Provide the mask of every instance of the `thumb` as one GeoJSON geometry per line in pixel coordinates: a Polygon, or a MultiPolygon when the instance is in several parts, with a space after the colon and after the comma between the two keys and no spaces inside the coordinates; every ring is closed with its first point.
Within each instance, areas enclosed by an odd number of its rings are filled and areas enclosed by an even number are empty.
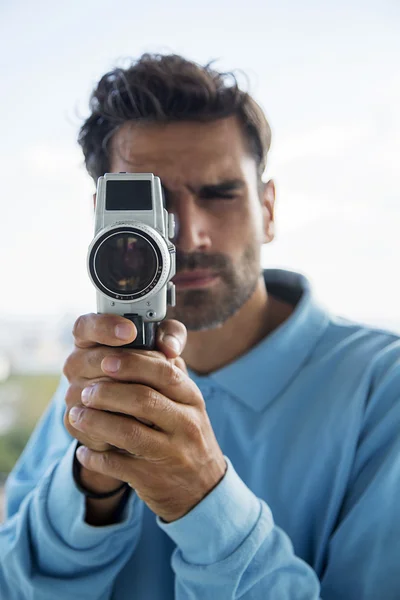
{"type": "Polygon", "coordinates": [[[178,357],[184,349],[187,338],[187,331],[185,326],[177,320],[164,320],[159,326],[157,332],[156,343],[157,349],[161,351],[168,359],[178,357]]]}

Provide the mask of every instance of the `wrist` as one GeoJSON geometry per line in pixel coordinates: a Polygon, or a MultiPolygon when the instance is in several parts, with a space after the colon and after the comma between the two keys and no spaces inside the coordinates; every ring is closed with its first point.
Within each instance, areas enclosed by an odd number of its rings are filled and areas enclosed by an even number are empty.
{"type": "Polygon", "coordinates": [[[120,481],[112,477],[102,475],[84,468],[77,457],[77,451],[82,444],[78,440],[75,450],[73,462],[73,476],[77,489],[88,498],[99,499],[104,499],[112,496],[129,487],[130,486],[126,482],[120,481]],[[86,486],[82,479],[82,471],[86,471],[83,476],[86,478],[86,486]],[[118,481],[120,485],[116,485],[118,481]],[[87,483],[89,480],[89,486],[87,483]],[[104,485],[107,489],[104,489],[104,485]]]}
{"type": "Polygon", "coordinates": [[[81,466],[78,473],[79,483],[79,489],[85,494],[85,522],[93,526],[104,526],[117,523],[121,520],[122,512],[125,506],[127,500],[130,495],[131,489],[128,485],[114,478],[102,475],[91,471],[81,466]],[[98,493],[99,497],[95,497],[98,493]]]}
{"type": "Polygon", "coordinates": [[[131,488],[124,488],[109,498],[100,499],[86,498],[85,522],[93,526],[104,526],[118,523],[121,521],[124,508],[131,492],[131,488]]]}
{"type": "Polygon", "coordinates": [[[119,522],[127,500],[130,495],[131,489],[127,483],[112,477],[103,475],[89,470],[82,466],[78,460],[76,455],[76,451],[81,444],[78,442],[75,448],[73,463],[73,477],[75,484],[78,489],[85,497],[85,522],[94,526],[103,526],[119,522]]]}
{"type": "Polygon", "coordinates": [[[79,477],[81,486],[85,489],[96,494],[108,493],[118,489],[123,482],[119,480],[112,477],[97,473],[89,470],[82,466],[81,466],[79,470],[79,477]]]}

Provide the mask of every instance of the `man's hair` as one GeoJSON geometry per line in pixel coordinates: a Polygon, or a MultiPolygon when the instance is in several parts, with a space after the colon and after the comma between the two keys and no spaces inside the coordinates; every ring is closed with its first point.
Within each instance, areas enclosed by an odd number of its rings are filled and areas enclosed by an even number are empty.
{"type": "Polygon", "coordinates": [[[235,115],[241,124],[251,154],[255,159],[260,180],[265,167],[271,140],[271,130],[262,109],[250,95],[240,89],[236,76],[231,72],[219,72],[211,68],[212,63],[202,66],[175,54],[167,55],[145,53],[127,68],[116,68],[104,75],[91,95],[89,105],[92,112],[80,129],[78,140],[84,154],[87,171],[96,183],[99,176],[110,171],[109,150],[109,142],[118,129],[127,122],[135,123],[168,123],[180,121],[199,121],[208,122],[235,115]]]}

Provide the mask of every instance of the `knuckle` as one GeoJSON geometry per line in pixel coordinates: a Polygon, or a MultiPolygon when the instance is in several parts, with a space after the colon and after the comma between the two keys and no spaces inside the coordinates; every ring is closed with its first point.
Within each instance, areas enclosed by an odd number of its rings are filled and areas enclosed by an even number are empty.
{"type": "Polygon", "coordinates": [[[145,452],[148,448],[150,446],[148,436],[146,436],[143,430],[137,425],[131,423],[129,429],[124,429],[121,433],[120,438],[122,442],[123,449],[127,451],[131,454],[137,454],[140,448],[140,453],[145,452]]]}
{"type": "Polygon", "coordinates": [[[206,408],[206,404],[205,400],[203,396],[196,386],[196,388],[192,393],[192,403],[198,407],[205,413],[207,412],[206,408]]]}
{"type": "Polygon", "coordinates": [[[105,470],[111,472],[118,478],[118,474],[120,470],[120,465],[117,457],[114,452],[108,451],[110,452],[105,452],[101,453],[99,457],[101,468],[105,470]]]}
{"type": "Polygon", "coordinates": [[[85,327],[85,324],[86,318],[83,314],[76,319],[76,320],[73,327],[72,333],[75,340],[78,340],[82,338],[85,327]]]}
{"type": "Polygon", "coordinates": [[[72,408],[72,406],[79,404],[80,404],[80,400],[81,392],[82,391],[81,387],[76,384],[71,384],[68,388],[65,395],[65,402],[67,406],[68,409],[72,408]]]}
{"type": "Polygon", "coordinates": [[[72,355],[69,355],[65,361],[63,367],[62,371],[63,375],[67,378],[68,381],[70,381],[70,356],[72,355]]]}
{"type": "Polygon", "coordinates": [[[188,376],[187,381],[187,395],[188,403],[194,406],[203,413],[207,413],[206,404],[205,400],[199,388],[192,379],[191,380],[188,376]]]}
{"type": "Polygon", "coordinates": [[[120,437],[123,441],[124,450],[125,448],[129,452],[134,452],[136,446],[140,437],[139,430],[135,425],[131,424],[129,429],[123,429],[120,433],[120,437]]]}
{"type": "Polygon", "coordinates": [[[183,378],[183,372],[171,362],[165,360],[161,360],[160,363],[161,376],[163,381],[168,385],[173,386],[178,385],[182,382],[183,378]]]}
{"type": "Polygon", "coordinates": [[[63,365],[62,373],[66,378],[68,381],[69,383],[71,379],[71,373],[69,365],[67,363],[68,358],[63,365]]]}
{"type": "Polygon", "coordinates": [[[180,357],[177,357],[173,359],[172,360],[176,367],[186,374],[187,374],[187,369],[185,361],[180,357]]]}
{"type": "Polygon", "coordinates": [[[184,424],[183,428],[184,428],[186,434],[191,440],[199,442],[203,437],[202,431],[201,424],[197,418],[193,414],[189,416],[191,417],[186,418],[184,424]]]}
{"type": "Polygon", "coordinates": [[[77,351],[75,350],[68,356],[64,363],[63,369],[63,373],[70,383],[76,371],[76,358],[77,351]]]}
{"type": "Polygon", "coordinates": [[[153,358],[158,359],[164,358],[164,355],[160,352],[156,350],[138,350],[130,348],[127,348],[123,350],[124,354],[128,355],[133,358],[131,359],[134,360],[140,360],[140,357],[153,358]]]}
{"type": "Polygon", "coordinates": [[[146,406],[147,407],[152,411],[157,410],[160,404],[160,399],[159,395],[157,391],[151,388],[147,387],[145,387],[143,391],[143,399],[146,406]]]}
{"type": "Polygon", "coordinates": [[[146,351],[146,356],[151,357],[157,359],[165,359],[165,357],[163,353],[159,351],[155,350],[150,350],[152,351],[146,351]]]}
{"type": "Polygon", "coordinates": [[[99,348],[93,348],[84,352],[85,361],[89,367],[93,369],[98,368],[99,368],[100,371],[100,364],[101,362],[104,357],[104,352],[99,348]]]}
{"type": "Polygon", "coordinates": [[[90,375],[94,367],[100,371],[99,364],[102,359],[98,350],[92,349],[86,349],[76,348],[67,358],[64,364],[63,371],[69,382],[83,378],[90,375]]]}

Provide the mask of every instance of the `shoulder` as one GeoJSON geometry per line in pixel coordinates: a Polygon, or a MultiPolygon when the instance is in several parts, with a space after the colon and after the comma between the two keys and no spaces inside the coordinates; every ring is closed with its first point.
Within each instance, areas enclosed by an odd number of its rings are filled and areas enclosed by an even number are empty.
{"type": "Polygon", "coordinates": [[[400,335],[392,331],[375,327],[338,316],[328,315],[327,325],[314,350],[313,357],[332,356],[363,357],[367,360],[373,360],[373,359],[386,354],[391,355],[395,355],[400,352],[400,335]]]}
{"type": "Polygon", "coordinates": [[[329,316],[329,321],[324,333],[318,341],[310,358],[310,363],[321,366],[328,364],[333,375],[342,375],[347,379],[362,384],[367,388],[370,395],[378,385],[382,385],[390,380],[392,385],[396,385],[398,395],[400,396],[400,335],[395,332],[360,323],[336,316],[329,316]]]}

